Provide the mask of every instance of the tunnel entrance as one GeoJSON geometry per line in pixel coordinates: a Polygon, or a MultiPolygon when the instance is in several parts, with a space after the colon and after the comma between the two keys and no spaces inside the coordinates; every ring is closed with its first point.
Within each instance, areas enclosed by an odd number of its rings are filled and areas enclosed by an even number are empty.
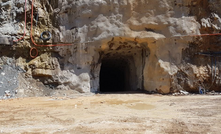
{"type": "Polygon", "coordinates": [[[131,90],[129,82],[130,69],[129,65],[129,61],[125,58],[110,58],[102,60],[102,62],[100,74],[100,92],[120,92],[129,91],[131,90]]]}
{"type": "Polygon", "coordinates": [[[140,44],[139,45],[133,42],[125,42],[114,40],[115,38],[114,39],[101,47],[99,54],[98,64],[97,68],[93,68],[93,70],[96,70],[100,72],[98,73],[94,73],[94,75],[96,79],[92,84],[98,86],[98,88],[94,90],[97,92],[104,93],[113,93],[117,92],[124,93],[135,93],[144,91],[143,89],[144,78],[143,71],[146,64],[146,61],[149,54],[149,50],[146,43],[140,44]],[[97,77],[97,74],[99,74],[99,77],[97,77]]]}

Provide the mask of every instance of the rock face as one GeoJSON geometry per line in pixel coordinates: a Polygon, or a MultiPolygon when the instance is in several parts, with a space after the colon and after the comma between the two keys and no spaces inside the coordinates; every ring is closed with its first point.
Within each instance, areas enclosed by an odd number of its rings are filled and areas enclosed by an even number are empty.
{"type": "Polygon", "coordinates": [[[1,67],[0,70],[0,86],[1,90],[0,91],[0,95],[4,95],[1,97],[6,97],[4,98],[10,97],[14,95],[15,95],[15,91],[11,89],[15,89],[18,85],[17,77],[18,77],[19,68],[18,68],[13,65],[13,59],[5,58],[7,57],[2,57],[0,60],[1,67]]]}
{"type": "Polygon", "coordinates": [[[51,88],[58,89],[71,89],[80,92],[98,92],[127,91],[145,90],[151,92],[158,92],[164,94],[170,93],[180,90],[185,90],[191,92],[198,92],[199,87],[203,87],[207,90],[219,90],[220,80],[219,56],[220,40],[219,36],[213,35],[196,36],[196,35],[220,33],[221,27],[221,11],[219,7],[221,5],[220,1],[196,0],[130,0],[60,0],[56,1],[40,0],[27,0],[27,6],[25,6],[25,0],[0,0],[0,7],[2,11],[0,14],[0,41],[1,47],[5,49],[9,48],[7,52],[1,51],[1,56],[6,56],[15,58],[18,66],[26,70],[26,76],[40,81],[51,88]],[[49,30],[52,36],[49,40],[45,41],[40,38],[42,32],[49,30]],[[26,33],[23,40],[16,42],[15,40],[19,38],[23,35],[25,23],[25,10],[27,14],[26,33]],[[4,46],[13,40],[14,40],[13,46],[4,46]],[[29,51],[32,47],[36,47],[35,51],[29,51]],[[29,40],[32,35],[33,39],[29,40]],[[32,55],[33,59],[28,55],[32,55]]]}

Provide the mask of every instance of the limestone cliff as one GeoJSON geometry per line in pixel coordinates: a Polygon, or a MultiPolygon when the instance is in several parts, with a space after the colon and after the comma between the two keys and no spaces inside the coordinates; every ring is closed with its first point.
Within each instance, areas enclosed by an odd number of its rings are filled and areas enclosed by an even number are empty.
{"type": "MultiPolygon", "coordinates": [[[[183,90],[191,92],[198,92],[200,87],[209,91],[214,90],[219,91],[220,83],[220,72],[219,59],[221,20],[220,16],[221,12],[220,8],[221,2],[217,0],[212,1],[206,0],[96,0],[27,0],[25,5],[25,0],[0,0],[0,39],[1,57],[7,57],[15,60],[15,66],[24,70],[24,73],[19,73],[24,80],[32,79],[37,82],[42,83],[46,86],[49,92],[54,92],[50,89],[70,90],[71,89],[78,92],[127,91],[145,90],[151,92],[157,92],[165,94],[183,90]],[[45,30],[51,33],[51,38],[47,40],[42,40],[50,35],[42,34],[45,30]],[[21,39],[24,34],[24,27],[26,35],[21,39]]],[[[18,77],[18,86],[8,90],[21,90],[22,81],[18,77]]],[[[22,91],[30,90],[30,88],[23,86],[22,91]]]]}

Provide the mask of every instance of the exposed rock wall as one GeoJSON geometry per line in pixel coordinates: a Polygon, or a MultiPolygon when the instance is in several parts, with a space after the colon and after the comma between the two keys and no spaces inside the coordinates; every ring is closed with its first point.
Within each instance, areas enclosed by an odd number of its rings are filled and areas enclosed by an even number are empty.
{"type": "MultiPolygon", "coordinates": [[[[17,64],[26,71],[25,75],[29,78],[33,78],[42,82],[52,88],[59,89],[72,89],[81,92],[100,92],[100,71],[102,67],[102,61],[110,59],[115,60],[124,59],[123,61],[127,62],[129,71],[127,77],[131,77],[126,80],[131,90],[135,90],[139,89],[149,91],[159,92],[164,94],[180,90],[185,90],[193,92],[198,92],[199,86],[208,90],[218,90],[220,77],[219,76],[220,70],[219,66],[215,66],[220,60],[205,56],[197,55],[198,52],[218,51],[219,47],[219,36],[191,36],[209,33],[219,33],[221,21],[220,17],[221,11],[219,8],[220,1],[198,0],[143,0],[139,1],[135,0],[60,0],[56,1],[48,0],[27,0],[27,33],[25,37],[22,41],[12,43],[12,40],[23,36],[25,5],[25,0],[0,0],[0,7],[2,11],[0,14],[0,42],[2,45],[10,44],[14,46],[7,46],[14,55],[2,51],[1,56],[5,55],[17,59],[17,64]],[[57,46],[53,47],[35,46],[34,45],[30,39],[31,21],[31,4],[33,4],[33,26],[32,30],[34,42],[40,45],[57,44],[72,44],[67,46],[57,46]],[[40,39],[40,36],[43,31],[50,31],[52,34],[52,38],[45,42],[40,39]],[[33,60],[29,55],[29,51],[31,47],[36,47],[39,52],[37,57],[33,60]],[[211,61],[214,61],[212,66],[211,61]]],[[[35,51],[30,53],[35,55],[35,51]]]]}

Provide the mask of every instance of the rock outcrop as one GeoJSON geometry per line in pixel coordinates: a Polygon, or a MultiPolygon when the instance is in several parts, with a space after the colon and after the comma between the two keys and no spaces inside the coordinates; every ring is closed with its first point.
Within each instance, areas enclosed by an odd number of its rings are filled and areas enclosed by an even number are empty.
{"type": "MultiPolygon", "coordinates": [[[[219,7],[221,4],[219,1],[198,0],[143,0],[139,1],[135,0],[60,0],[56,1],[48,0],[27,0],[27,6],[25,6],[25,0],[0,0],[0,42],[2,50],[8,49],[6,51],[1,51],[1,56],[13,57],[16,61],[16,65],[25,70],[25,77],[34,79],[53,89],[60,89],[75,90],[81,93],[86,92],[96,92],[105,91],[102,87],[121,88],[123,89],[118,91],[128,91],[145,90],[151,92],[158,92],[164,94],[175,92],[179,90],[185,90],[189,92],[198,92],[200,86],[208,90],[214,90],[219,91],[220,81],[219,52],[220,44],[220,39],[218,35],[208,35],[211,34],[219,34],[221,27],[221,11],[219,7]],[[44,31],[48,31],[52,34],[50,40],[42,40],[40,36],[44,31]],[[119,80],[116,80],[114,75],[111,71],[119,73],[119,80]],[[15,41],[23,36],[26,24],[26,34],[21,41],[15,41]],[[25,24],[25,10],[26,12],[27,23],[25,24]],[[102,79],[107,79],[102,85],[102,79]]],[[[46,39],[50,35],[44,35],[46,39]]]]}

